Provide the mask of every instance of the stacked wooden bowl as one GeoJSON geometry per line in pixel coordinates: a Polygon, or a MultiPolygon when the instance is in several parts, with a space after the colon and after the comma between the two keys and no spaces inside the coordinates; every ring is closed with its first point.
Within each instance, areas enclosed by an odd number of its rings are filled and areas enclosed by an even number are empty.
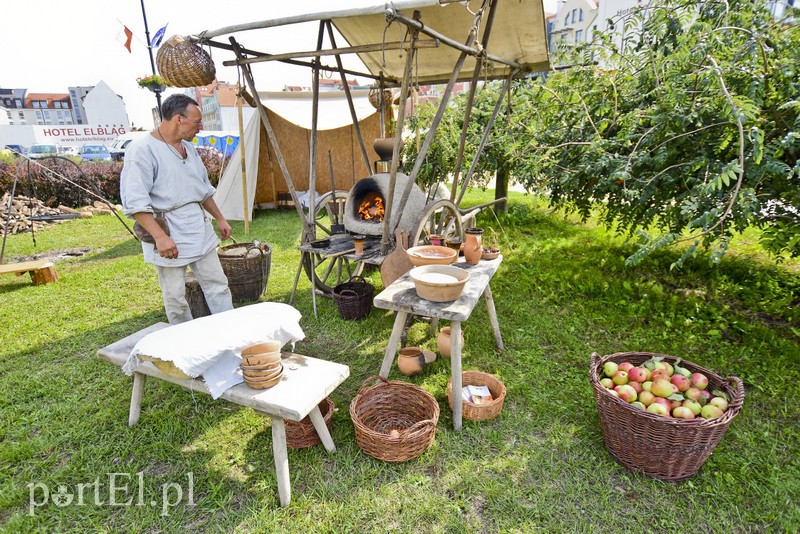
{"type": "Polygon", "coordinates": [[[266,389],[277,384],[282,377],[283,371],[281,360],[280,343],[276,341],[268,341],[263,343],[256,344],[246,348],[242,352],[242,359],[241,366],[245,384],[254,389],[266,389]]]}

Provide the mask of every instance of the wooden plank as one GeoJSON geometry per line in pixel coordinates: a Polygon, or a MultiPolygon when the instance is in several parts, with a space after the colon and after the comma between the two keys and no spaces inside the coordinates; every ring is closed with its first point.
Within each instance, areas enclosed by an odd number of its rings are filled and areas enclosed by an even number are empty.
{"type": "Polygon", "coordinates": [[[29,271],[33,271],[46,268],[53,267],[54,265],[51,261],[45,260],[39,260],[37,261],[33,261],[14,263],[4,264],[0,265],[0,274],[19,273],[24,273],[29,271]]]}
{"type": "Polygon", "coordinates": [[[470,278],[466,284],[462,295],[456,301],[440,303],[428,301],[418,297],[413,281],[408,272],[402,276],[376,296],[373,303],[374,307],[453,321],[466,321],[470,316],[476,304],[484,292],[502,262],[502,255],[497,258],[489,261],[482,260],[476,265],[470,265],[463,262],[459,262],[452,265],[467,270],[470,274],[470,278]]]}
{"type": "MultiPolygon", "coordinates": [[[[327,396],[335,390],[349,375],[349,366],[292,353],[283,352],[284,374],[282,380],[274,387],[264,390],[253,389],[242,383],[229,388],[219,398],[244,406],[248,406],[262,413],[296,421],[302,420],[327,396]]],[[[170,326],[162,322],[141,330],[97,351],[98,358],[121,367],[126,361],[134,345],[147,334],[170,326]]],[[[157,378],[199,392],[209,394],[205,384],[201,379],[183,379],[167,375],[153,366],[148,361],[136,368],[136,373],[157,378]]]]}

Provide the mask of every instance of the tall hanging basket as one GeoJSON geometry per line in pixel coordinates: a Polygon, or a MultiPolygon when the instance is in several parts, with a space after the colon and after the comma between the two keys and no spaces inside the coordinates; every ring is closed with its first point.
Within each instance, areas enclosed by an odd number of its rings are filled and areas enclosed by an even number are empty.
{"type": "MultiPolygon", "coordinates": [[[[322,443],[313,424],[309,416],[306,416],[303,420],[297,421],[285,420],[285,429],[287,444],[288,447],[297,449],[308,448],[322,443]]],[[[329,398],[325,398],[318,406],[329,433],[331,429],[331,420],[334,410],[334,402],[329,398]]]]}
{"type": "Polygon", "coordinates": [[[271,263],[271,248],[268,244],[255,242],[235,243],[219,247],[218,252],[219,259],[227,278],[234,302],[245,302],[259,300],[266,291],[271,263]]]}
{"type": "Polygon", "coordinates": [[[357,444],[365,453],[378,459],[389,462],[403,462],[420,456],[433,442],[440,412],[438,403],[432,395],[416,385],[399,381],[389,381],[379,376],[372,376],[364,382],[350,405],[350,415],[354,425],[357,444]],[[369,385],[375,380],[380,380],[377,384],[369,385]]]}
{"type": "Polygon", "coordinates": [[[724,378],[687,360],[681,360],[680,365],[693,373],[700,372],[709,378],[708,391],[719,390],[726,392],[731,400],[727,411],[720,417],[713,419],[675,419],[649,413],[605,392],[600,380],[603,366],[608,361],[619,363],[627,361],[637,366],[655,356],[663,357],[663,361],[675,364],[678,358],[661,354],[637,352],[622,352],[601,357],[594,352],[591,357],[590,376],[606,449],[615,460],[627,468],[662,480],[677,481],[693,476],[711,454],[742,407],[744,399],[744,386],[738,377],[724,378]]]}
{"type": "Polygon", "coordinates": [[[161,45],[157,54],[156,61],[159,73],[169,85],[183,88],[204,86],[213,82],[216,76],[216,70],[211,56],[198,45],[179,35],[174,35],[161,45]]]}
{"type": "Polygon", "coordinates": [[[361,276],[357,276],[352,278],[347,282],[337,285],[333,290],[333,297],[337,304],[340,317],[346,320],[361,320],[367,317],[371,310],[374,291],[374,287],[361,276]]]}

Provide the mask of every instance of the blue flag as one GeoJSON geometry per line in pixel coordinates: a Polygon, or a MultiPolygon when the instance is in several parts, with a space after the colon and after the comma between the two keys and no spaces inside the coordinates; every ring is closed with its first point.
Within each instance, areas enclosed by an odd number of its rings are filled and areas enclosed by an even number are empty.
{"type": "Polygon", "coordinates": [[[165,34],[168,24],[167,24],[156,32],[151,40],[150,44],[152,48],[157,48],[161,43],[165,34]]]}

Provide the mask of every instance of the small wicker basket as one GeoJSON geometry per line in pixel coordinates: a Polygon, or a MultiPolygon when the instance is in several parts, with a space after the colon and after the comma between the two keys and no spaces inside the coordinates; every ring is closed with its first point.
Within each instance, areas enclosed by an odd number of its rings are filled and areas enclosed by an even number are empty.
{"type": "Polygon", "coordinates": [[[360,276],[354,276],[347,282],[337,285],[333,290],[333,297],[337,304],[340,317],[346,320],[361,320],[367,317],[371,311],[374,291],[374,287],[360,276]]]}
{"type": "Polygon", "coordinates": [[[255,242],[248,243],[235,243],[219,247],[218,254],[223,270],[228,280],[228,284],[232,294],[233,301],[238,303],[259,300],[266,290],[268,281],[271,263],[271,248],[268,244],[255,242]]]}
{"type": "Polygon", "coordinates": [[[679,358],[662,354],[641,352],[622,352],[601,357],[595,353],[591,354],[590,376],[606,449],[616,461],[634,471],[667,481],[679,481],[693,476],[711,454],[734,419],[742,409],[745,392],[741,380],[736,377],[722,378],[718,375],[691,362],[682,359],[680,365],[693,373],[700,372],[709,378],[708,390],[720,390],[726,392],[731,399],[728,409],[722,416],[714,419],[695,419],[689,420],[670,418],[643,411],[604,391],[604,386],[599,382],[604,364],[609,361],[619,363],[627,361],[637,366],[657,355],[673,365],[679,358]]]}
{"type": "Polygon", "coordinates": [[[185,88],[205,86],[213,82],[216,76],[216,70],[211,56],[198,45],[179,35],[174,35],[162,44],[157,53],[156,62],[159,73],[169,85],[185,88]]]}
{"type": "Polygon", "coordinates": [[[433,443],[440,412],[438,403],[432,395],[416,385],[399,381],[389,381],[377,375],[369,378],[362,385],[350,406],[350,415],[354,425],[357,444],[367,454],[381,460],[389,462],[403,462],[420,456],[433,443]],[[374,380],[380,380],[377,384],[369,385],[374,380]]]}
{"type": "MultiPolygon", "coordinates": [[[[462,387],[467,385],[482,386],[487,386],[492,395],[493,400],[485,404],[480,405],[469,402],[462,399],[462,414],[465,419],[476,421],[490,420],[495,418],[501,412],[506,394],[506,388],[502,381],[492,375],[478,371],[464,371],[462,374],[462,387]]],[[[453,405],[452,378],[448,382],[447,388],[448,398],[451,409],[453,405]]]]}
{"type": "MultiPolygon", "coordinates": [[[[287,444],[288,447],[296,449],[308,448],[321,443],[321,439],[317,433],[309,416],[307,416],[300,421],[285,420],[285,429],[287,444]]],[[[331,420],[334,410],[334,403],[330,398],[326,398],[318,405],[329,432],[331,431],[331,420]]]]}

